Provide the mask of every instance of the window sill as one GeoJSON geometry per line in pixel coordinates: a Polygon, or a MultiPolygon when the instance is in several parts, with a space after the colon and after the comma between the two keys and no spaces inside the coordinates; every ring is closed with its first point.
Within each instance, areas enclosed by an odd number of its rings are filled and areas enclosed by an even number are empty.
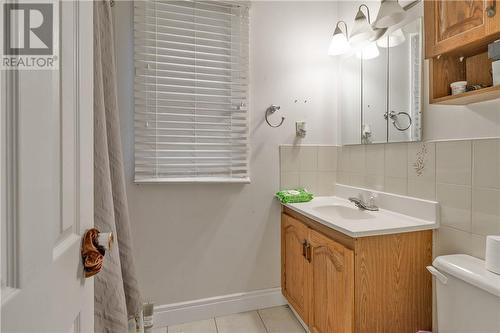
{"type": "Polygon", "coordinates": [[[140,179],[135,179],[134,184],[169,184],[249,184],[252,182],[248,176],[247,178],[236,179],[224,178],[162,178],[140,179]]]}

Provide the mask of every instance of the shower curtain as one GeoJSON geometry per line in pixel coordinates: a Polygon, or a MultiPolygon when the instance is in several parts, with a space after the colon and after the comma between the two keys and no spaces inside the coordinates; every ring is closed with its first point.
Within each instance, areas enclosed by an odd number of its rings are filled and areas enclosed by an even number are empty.
{"type": "Polygon", "coordinates": [[[109,0],[96,0],[94,4],[94,213],[95,227],[102,232],[113,232],[116,241],[113,248],[106,253],[103,270],[95,278],[95,308],[94,312],[95,322],[95,332],[123,333],[128,331],[128,319],[134,317],[141,311],[142,301],[136,278],[132,250],[122,153],[119,116],[116,87],[116,79],[112,16],[109,0]]]}

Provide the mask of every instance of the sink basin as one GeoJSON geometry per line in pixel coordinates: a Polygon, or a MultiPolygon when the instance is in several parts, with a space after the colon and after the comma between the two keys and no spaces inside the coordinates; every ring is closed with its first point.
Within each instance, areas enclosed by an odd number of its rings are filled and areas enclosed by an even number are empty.
{"type": "Polygon", "coordinates": [[[376,192],[379,211],[368,211],[358,209],[353,203],[348,201],[348,197],[356,197],[360,195],[367,197],[373,195],[374,191],[337,184],[336,189],[337,196],[316,196],[310,202],[284,204],[285,207],[326,226],[351,237],[360,237],[399,233],[423,230],[435,229],[439,227],[439,206],[437,202],[380,192],[376,192]]]}
{"type": "Polygon", "coordinates": [[[376,217],[371,213],[367,212],[354,207],[349,207],[341,205],[323,205],[319,206],[316,206],[312,208],[315,211],[320,214],[330,216],[334,218],[339,217],[343,219],[354,220],[360,220],[373,219],[376,217]]]}

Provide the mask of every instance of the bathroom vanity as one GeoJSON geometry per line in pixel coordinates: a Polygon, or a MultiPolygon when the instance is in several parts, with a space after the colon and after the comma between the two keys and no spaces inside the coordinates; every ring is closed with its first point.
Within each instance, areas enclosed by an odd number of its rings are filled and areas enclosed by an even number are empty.
{"type": "MultiPolygon", "coordinates": [[[[378,212],[360,211],[345,199],[334,197],[319,197],[308,203],[283,205],[281,225],[282,277],[282,293],[312,333],[354,332],[359,333],[414,333],[420,330],[432,330],[432,279],[426,268],[432,261],[432,230],[438,227],[438,221],[430,216],[411,217],[397,212],[382,209],[378,212]]],[[[438,206],[420,207],[417,202],[414,209],[424,212],[428,207],[431,215],[437,212],[438,206]]],[[[430,202],[420,202],[425,206],[430,202]]]]}

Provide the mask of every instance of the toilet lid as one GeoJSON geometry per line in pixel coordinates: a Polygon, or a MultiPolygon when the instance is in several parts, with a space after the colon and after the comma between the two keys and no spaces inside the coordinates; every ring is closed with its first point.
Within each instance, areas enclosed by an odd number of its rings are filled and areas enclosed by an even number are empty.
{"type": "Polygon", "coordinates": [[[485,268],[485,263],[484,261],[474,257],[462,254],[439,256],[434,260],[433,265],[436,269],[446,273],[499,297],[500,297],[500,275],[494,273],[489,271],[485,268]]]}

